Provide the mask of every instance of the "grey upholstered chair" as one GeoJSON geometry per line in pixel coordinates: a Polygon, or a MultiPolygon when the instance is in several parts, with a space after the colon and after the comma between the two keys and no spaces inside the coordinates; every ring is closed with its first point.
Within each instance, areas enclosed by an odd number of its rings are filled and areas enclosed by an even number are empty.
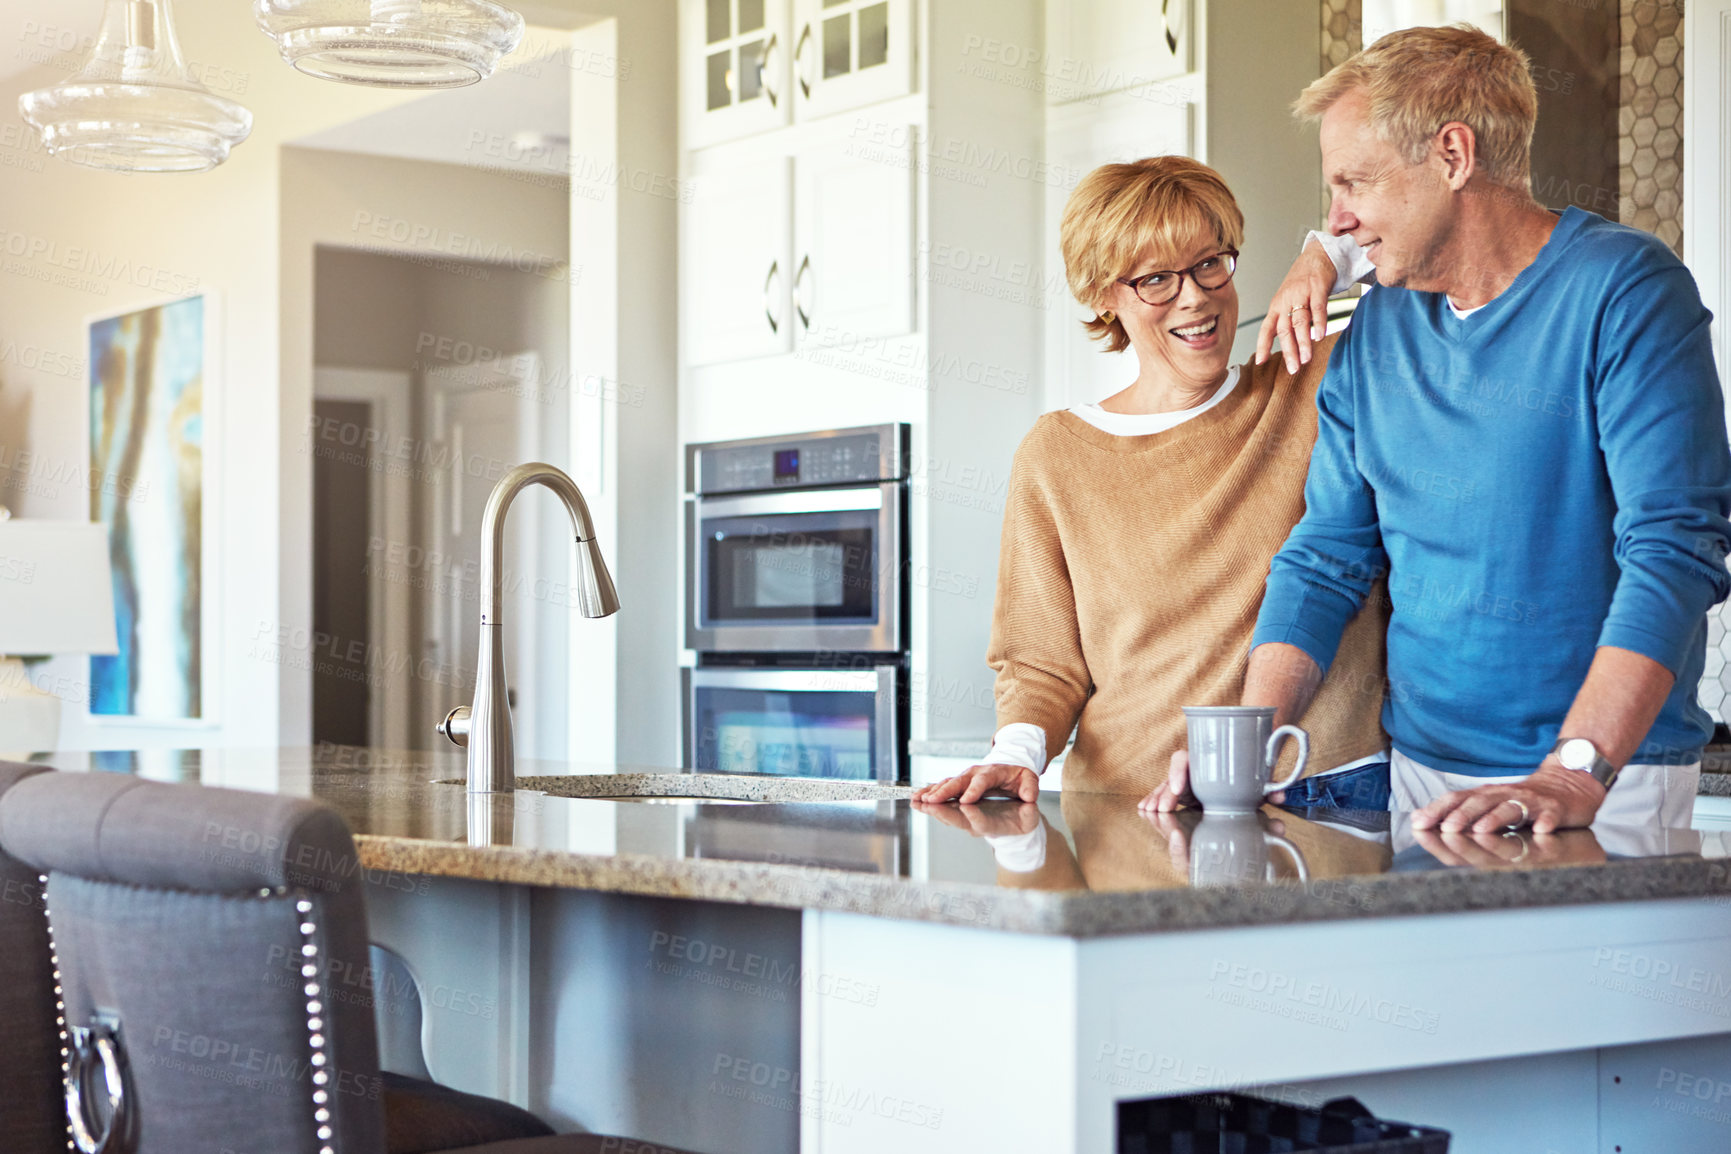
{"type": "MultiPolygon", "coordinates": [[[[65,1154],[68,1138],[63,1107],[57,1018],[43,892],[37,871],[0,852],[0,1087],[0,1132],[5,1150],[14,1154],[65,1154]]],[[[45,767],[0,761],[0,797],[21,780],[45,772],[45,767]]]]}
{"type": "Polygon", "coordinates": [[[124,775],[51,773],[25,776],[0,795],[0,848],[46,877],[47,922],[72,1055],[66,1095],[71,1128],[94,1144],[106,1132],[120,1136],[112,1149],[145,1154],[411,1154],[460,1148],[467,1154],[585,1154],[637,1145],[596,1135],[558,1136],[516,1107],[378,1072],[362,879],[352,837],[336,812],[304,799],[148,781],[124,775]]]}

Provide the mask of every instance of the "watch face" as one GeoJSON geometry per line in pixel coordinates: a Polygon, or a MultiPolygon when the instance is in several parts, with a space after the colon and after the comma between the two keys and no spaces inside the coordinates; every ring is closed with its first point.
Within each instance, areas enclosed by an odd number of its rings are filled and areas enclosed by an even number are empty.
{"type": "Polygon", "coordinates": [[[1564,767],[1579,770],[1590,770],[1598,755],[1596,748],[1587,738],[1575,738],[1565,742],[1559,747],[1558,754],[1559,760],[1564,767]]]}

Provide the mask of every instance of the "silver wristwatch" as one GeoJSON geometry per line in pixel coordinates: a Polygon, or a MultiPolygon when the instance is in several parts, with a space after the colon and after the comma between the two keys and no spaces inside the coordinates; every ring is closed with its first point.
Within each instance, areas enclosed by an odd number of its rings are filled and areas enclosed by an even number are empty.
{"type": "Polygon", "coordinates": [[[1564,768],[1587,772],[1607,790],[1611,788],[1620,770],[1606,759],[1589,739],[1576,737],[1559,740],[1551,751],[1564,768]]]}

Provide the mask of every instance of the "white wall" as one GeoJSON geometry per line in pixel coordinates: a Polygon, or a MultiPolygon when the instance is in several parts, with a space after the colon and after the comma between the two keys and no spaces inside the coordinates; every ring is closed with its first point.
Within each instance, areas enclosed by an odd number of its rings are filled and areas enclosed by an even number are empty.
{"type": "Polygon", "coordinates": [[[584,274],[573,286],[571,305],[572,364],[580,383],[573,395],[572,443],[577,477],[592,507],[602,548],[619,587],[621,612],[603,621],[579,621],[571,636],[573,760],[664,767],[678,765],[679,573],[675,549],[679,530],[676,197],[664,195],[677,175],[675,8],[674,0],[598,0],[587,7],[609,17],[572,35],[581,59],[616,61],[620,67],[576,73],[572,83],[572,156],[577,169],[570,196],[571,252],[584,274]]]}
{"type": "Polygon", "coordinates": [[[78,475],[86,463],[84,348],[86,318],[161,302],[177,290],[207,291],[220,298],[223,331],[208,384],[221,419],[206,429],[206,451],[215,463],[218,515],[205,529],[215,552],[215,582],[206,591],[209,627],[218,640],[219,662],[204,673],[215,687],[214,724],[193,730],[86,722],[87,662],[82,658],[57,658],[41,674],[65,698],[62,744],[68,748],[218,744],[274,745],[278,733],[277,668],[248,656],[260,624],[278,620],[279,407],[277,398],[279,302],[277,234],[279,146],[287,139],[401,102],[406,96],[314,81],[283,65],[246,5],[229,0],[181,0],[174,11],[186,56],[215,69],[228,94],[256,112],[254,133],[223,167],[204,175],[125,176],[78,168],[46,157],[32,131],[15,119],[18,94],[64,80],[79,62],[53,50],[54,37],[93,35],[99,10],[89,3],[65,6],[67,29],[55,29],[15,8],[0,8],[0,41],[11,55],[48,61],[0,80],[0,360],[0,499],[22,516],[89,518],[88,496],[78,475]]]}

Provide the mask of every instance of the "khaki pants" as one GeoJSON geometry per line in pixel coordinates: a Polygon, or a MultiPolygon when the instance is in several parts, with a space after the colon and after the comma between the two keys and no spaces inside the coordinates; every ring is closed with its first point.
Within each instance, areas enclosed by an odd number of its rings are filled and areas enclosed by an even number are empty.
{"type": "MultiPolygon", "coordinates": [[[[1596,817],[1595,823],[1637,826],[1657,825],[1669,828],[1689,828],[1700,777],[1700,762],[1684,766],[1644,764],[1627,765],[1614,783],[1596,817]]],[[[1489,784],[1508,784],[1523,781],[1526,775],[1481,777],[1439,771],[1414,761],[1397,749],[1391,756],[1391,810],[1398,812],[1419,809],[1447,793],[1489,784]]]]}

